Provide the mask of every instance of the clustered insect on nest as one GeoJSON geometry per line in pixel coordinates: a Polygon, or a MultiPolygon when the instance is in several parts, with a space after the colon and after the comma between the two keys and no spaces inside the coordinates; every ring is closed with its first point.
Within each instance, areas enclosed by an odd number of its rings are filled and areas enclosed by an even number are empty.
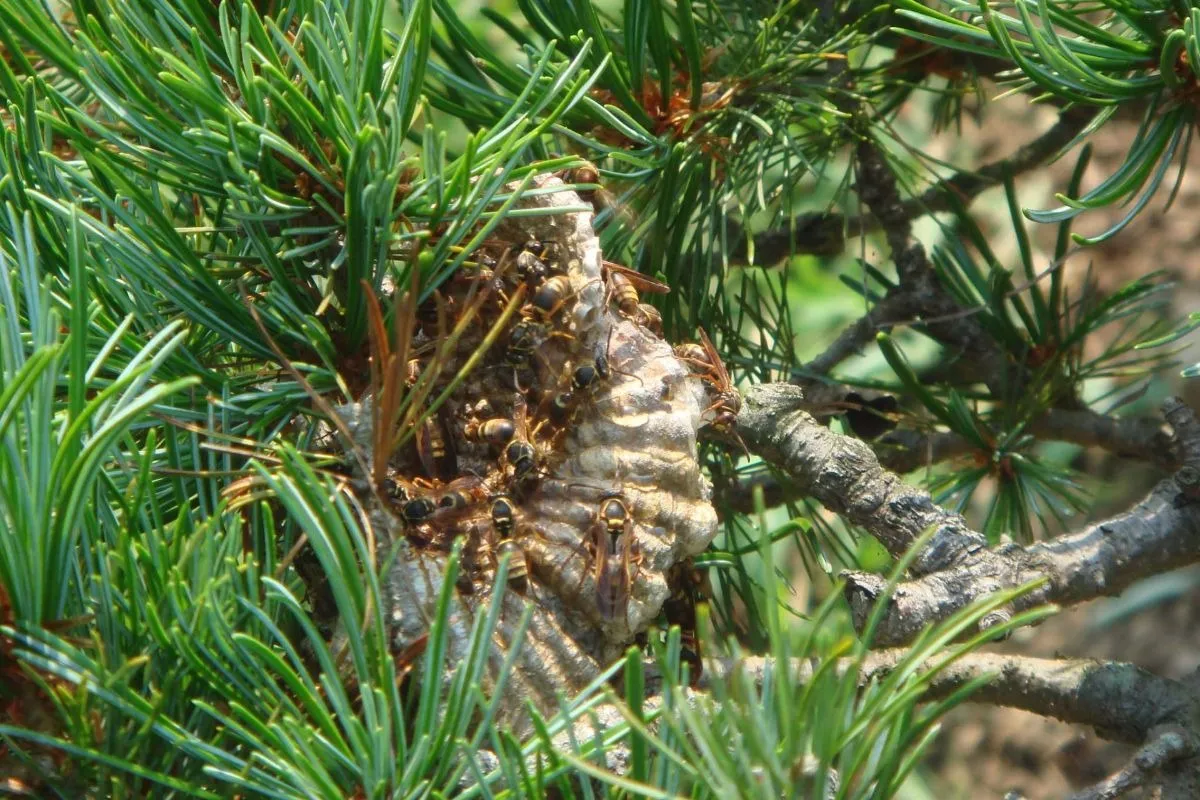
{"type": "MultiPolygon", "coordinates": [[[[661,337],[661,322],[653,308],[639,303],[636,275],[603,262],[588,212],[510,217],[471,258],[474,267],[462,269],[439,288],[438,299],[416,310],[406,381],[437,387],[426,396],[436,398],[490,334],[496,342],[407,443],[387,454],[386,470],[376,472],[376,488],[361,497],[376,535],[399,551],[384,580],[395,652],[408,651],[429,632],[452,541],[461,536],[465,544],[449,622],[447,664],[465,658],[475,616],[490,607],[495,591],[503,591],[501,615],[489,656],[488,675],[494,677],[520,633],[517,627],[526,600],[533,614],[508,684],[503,714],[517,712],[526,697],[545,710],[588,683],[658,618],[665,602],[691,589],[683,575],[689,558],[705,549],[716,533],[717,519],[697,458],[697,431],[703,424],[728,425],[732,400],[719,392],[713,405],[708,398],[720,366],[711,350],[675,352],[661,337]],[[505,553],[511,557],[507,585],[495,586],[496,565],[505,553]],[[449,349],[434,340],[438,330],[458,335],[449,349]],[[455,327],[467,307],[474,315],[465,326],[455,327]]],[[[338,410],[364,450],[377,440],[378,395],[338,410]]],[[[526,195],[524,206],[567,206],[581,202],[573,191],[526,195]]],[[[561,182],[548,175],[537,183],[546,189],[561,182]]]]}

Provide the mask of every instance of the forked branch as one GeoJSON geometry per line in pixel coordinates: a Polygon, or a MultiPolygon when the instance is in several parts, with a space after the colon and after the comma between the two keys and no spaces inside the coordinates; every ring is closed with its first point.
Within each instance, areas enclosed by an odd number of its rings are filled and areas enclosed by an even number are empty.
{"type": "MultiPolygon", "coordinates": [[[[801,409],[803,391],[786,383],[758,386],[747,395],[738,428],[750,448],[787,475],[797,488],[878,538],[893,555],[902,555],[923,532],[933,527],[933,537],[911,565],[912,578],[898,586],[874,640],[880,646],[902,645],[932,623],[948,617],[975,600],[993,592],[1041,580],[1043,584],[1018,600],[1013,611],[1049,603],[1069,605],[1116,593],[1138,579],[1200,560],[1200,428],[1190,408],[1175,398],[1165,404],[1164,415],[1175,433],[1184,466],[1131,510],[1070,535],[1024,547],[1014,545],[986,548],[986,539],[959,516],[936,506],[928,494],[904,483],[899,476],[884,469],[866,443],[829,431],[801,409]]],[[[873,603],[882,595],[886,580],[872,573],[848,572],[846,591],[860,629],[873,603]]]]}

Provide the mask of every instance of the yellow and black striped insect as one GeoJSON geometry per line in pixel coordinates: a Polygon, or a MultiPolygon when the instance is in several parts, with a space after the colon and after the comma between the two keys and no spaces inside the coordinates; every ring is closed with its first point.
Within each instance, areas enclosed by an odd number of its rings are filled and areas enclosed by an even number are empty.
{"type": "Polygon", "coordinates": [[[492,525],[497,541],[494,553],[497,561],[506,554],[510,557],[507,581],[512,588],[520,594],[524,594],[528,586],[528,565],[524,550],[513,538],[517,523],[517,507],[511,496],[503,494],[492,497],[491,513],[492,525]]]}
{"type": "Polygon", "coordinates": [[[603,494],[599,503],[596,520],[592,527],[592,566],[596,588],[597,608],[604,619],[619,619],[625,616],[637,566],[640,561],[640,553],[634,532],[632,515],[621,493],[610,491],[603,494]]]}
{"type": "Polygon", "coordinates": [[[612,262],[603,262],[608,301],[614,303],[621,315],[653,331],[655,325],[661,330],[662,318],[657,309],[641,302],[640,293],[652,293],[665,294],[670,292],[669,286],[631,269],[612,262]]]}
{"type": "Polygon", "coordinates": [[[523,397],[517,395],[514,400],[513,419],[515,431],[514,437],[504,449],[503,461],[511,471],[510,490],[522,495],[528,490],[533,482],[541,475],[546,456],[534,441],[534,434],[529,427],[527,407],[523,397]]]}
{"type": "Polygon", "coordinates": [[[490,511],[493,528],[499,540],[511,538],[516,525],[517,507],[511,496],[504,494],[494,495],[491,501],[491,507],[490,511]]]}
{"type": "Polygon", "coordinates": [[[437,503],[436,520],[457,519],[475,507],[485,502],[487,498],[487,486],[483,479],[474,475],[466,475],[449,482],[437,503]]]}
{"type": "Polygon", "coordinates": [[[512,440],[516,432],[514,422],[509,419],[497,417],[481,420],[469,419],[464,427],[463,434],[468,441],[487,444],[497,448],[502,447],[512,440]]]}
{"type": "Polygon", "coordinates": [[[693,687],[698,685],[703,669],[703,658],[697,631],[697,604],[712,594],[705,575],[696,567],[690,558],[675,565],[666,577],[671,592],[663,606],[663,614],[668,625],[677,625],[680,629],[681,658],[690,666],[690,681],[693,687]]]}
{"type": "Polygon", "coordinates": [[[500,541],[495,549],[497,559],[509,554],[509,564],[507,576],[507,583],[518,593],[524,595],[528,588],[528,563],[524,550],[515,540],[508,538],[500,541]]]}
{"type": "Polygon", "coordinates": [[[515,390],[524,394],[530,392],[537,380],[536,363],[537,351],[550,336],[545,324],[528,318],[523,318],[516,323],[510,332],[508,344],[503,362],[504,366],[511,370],[511,385],[515,390]]]}
{"type": "Polygon", "coordinates": [[[565,183],[591,185],[587,188],[580,187],[575,190],[583,200],[592,204],[598,218],[606,213],[619,218],[631,230],[636,226],[636,218],[632,211],[602,184],[600,171],[596,165],[585,161],[580,166],[560,172],[560,177],[565,183]]]}

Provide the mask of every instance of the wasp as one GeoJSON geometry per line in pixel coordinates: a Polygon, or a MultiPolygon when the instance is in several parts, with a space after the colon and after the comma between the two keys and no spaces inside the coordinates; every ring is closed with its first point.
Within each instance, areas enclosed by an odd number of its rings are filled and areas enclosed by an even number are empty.
{"type": "Polygon", "coordinates": [[[406,384],[410,387],[416,384],[420,377],[422,369],[421,358],[412,358],[407,362],[406,369],[406,384]]]}
{"type": "Polygon", "coordinates": [[[414,490],[405,483],[389,478],[385,478],[380,485],[385,497],[398,509],[401,519],[408,525],[413,527],[426,523],[437,507],[431,498],[424,496],[414,496],[414,490]]]}
{"type": "MultiPolygon", "coordinates": [[[[456,587],[461,594],[474,594],[476,582],[481,580],[484,573],[484,565],[490,563],[491,551],[489,537],[485,535],[484,526],[481,520],[477,518],[470,521],[467,532],[460,570],[456,580],[456,587]]],[[[438,514],[444,513],[440,508],[438,514]]]]}
{"type": "Polygon", "coordinates": [[[703,329],[699,329],[700,344],[691,343],[678,345],[675,349],[675,354],[681,360],[700,368],[699,376],[709,384],[713,391],[714,402],[705,412],[713,415],[709,426],[718,433],[729,436],[737,440],[745,451],[746,448],[735,428],[736,418],[741,409],[741,395],[734,389],[728,372],[713,344],[703,329]]]}
{"type": "Polygon", "coordinates": [[[636,380],[639,384],[643,384],[642,379],[635,374],[622,371],[611,366],[609,355],[611,348],[612,337],[616,330],[616,326],[610,326],[608,337],[603,345],[598,344],[590,361],[583,361],[575,369],[572,374],[572,387],[577,393],[588,392],[593,394],[605,383],[610,381],[615,374],[636,380]]]}
{"type": "Polygon", "coordinates": [[[603,265],[609,302],[613,302],[622,315],[638,324],[651,329],[656,320],[661,329],[661,315],[656,310],[651,314],[643,309],[651,307],[641,302],[640,292],[649,293],[665,294],[670,292],[670,287],[664,283],[652,279],[636,271],[612,262],[604,261],[603,265]]]}
{"type": "Polygon", "coordinates": [[[604,619],[624,618],[634,578],[634,572],[640,560],[640,551],[634,534],[632,516],[620,492],[608,491],[601,496],[595,522],[592,527],[592,539],[591,544],[598,611],[604,619]]]}
{"type": "MultiPolygon", "coordinates": [[[[598,186],[601,178],[597,166],[590,162],[583,162],[580,166],[562,171],[560,175],[563,181],[567,183],[586,184],[594,184],[598,186]]],[[[593,190],[585,190],[578,193],[588,200],[593,190]],[[587,191],[587,196],[583,193],[587,191]]]]}
{"type": "Polygon", "coordinates": [[[418,428],[415,438],[416,449],[423,468],[429,477],[448,481],[457,471],[457,456],[454,450],[452,441],[447,435],[443,414],[439,411],[425,419],[418,428]]]}
{"type": "Polygon", "coordinates": [[[678,625],[680,629],[681,657],[691,666],[690,679],[694,688],[702,675],[703,661],[697,631],[696,605],[712,592],[706,592],[707,584],[706,578],[689,559],[677,564],[668,575],[668,583],[672,590],[663,606],[663,613],[668,625],[678,625]]]}
{"type": "Polygon", "coordinates": [[[536,477],[543,459],[542,455],[533,442],[537,429],[531,434],[528,424],[527,409],[524,399],[519,395],[514,399],[513,421],[516,435],[504,450],[504,460],[512,469],[512,486],[522,490],[536,477]]]}
{"type": "Polygon", "coordinates": [[[580,393],[593,391],[599,387],[599,381],[608,380],[611,376],[611,372],[608,367],[606,355],[596,353],[595,360],[582,362],[573,370],[571,380],[571,387],[575,392],[580,393]]]}
{"type": "Polygon", "coordinates": [[[676,345],[674,349],[675,354],[680,360],[702,366],[707,369],[709,366],[709,361],[707,352],[704,347],[699,344],[689,342],[676,345]]]}
{"type": "Polygon", "coordinates": [[[566,275],[558,275],[545,280],[537,289],[522,313],[537,313],[544,319],[548,321],[554,318],[561,310],[571,295],[571,289],[570,278],[566,275]]]}
{"type": "Polygon", "coordinates": [[[549,271],[547,266],[535,253],[527,249],[518,253],[515,259],[515,268],[518,278],[531,287],[539,287],[545,280],[549,271]]]}
{"type": "Polygon", "coordinates": [[[574,420],[580,399],[596,391],[601,380],[606,380],[611,376],[606,357],[598,353],[595,360],[582,362],[572,370],[569,388],[555,393],[543,401],[544,412],[548,421],[559,427],[562,433],[562,427],[574,420]]]}
{"type": "Polygon", "coordinates": [[[516,505],[511,496],[504,494],[499,494],[492,497],[490,510],[492,525],[499,539],[503,540],[511,538],[516,526],[516,505]]]}
{"type": "Polygon", "coordinates": [[[644,303],[639,303],[637,313],[640,314],[640,320],[636,320],[652,333],[660,338],[664,337],[663,319],[660,311],[654,306],[644,303]]]}
{"type": "Polygon", "coordinates": [[[635,222],[634,216],[617,198],[613,193],[601,185],[601,176],[597,165],[585,161],[578,167],[559,172],[561,178],[565,183],[576,184],[592,184],[587,188],[575,188],[580,198],[592,204],[597,214],[606,211],[615,216],[619,216],[624,223],[632,227],[635,222]]]}
{"type": "Polygon", "coordinates": [[[509,342],[504,361],[504,366],[512,370],[512,387],[519,392],[525,393],[531,390],[536,378],[536,372],[533,362],[537,348],[541,346],[547,337],[545,326],[530,319],[521,319],[513,327],[509,336],[509,342]]]}
{"type": "Polygon", "coordinates": [[[423,633],[405,646],[394,657],[396,679],[398,683],[402,681],[412,672],[414,665],[426,649],[428,641],[428,633],[423,633]]]}
{"type": "MultiPolygon", "coordinates": [[[[521,309],[521,316],[526,319],[534,319],[547,324],[553,322],[566,307],[569,302],[578,295],[578,291],[573,290],[570,277],[564,273],[547,279],[534,291],[529,301],[521,309]]],[[[547,333],[548,337],[559,336],[565,338],[574,338],[563,330],[547,333]]],[[[600,279],[593,279],[586,284],[600,283],[600,279]]]]}
{"type": "Polygon", "coordinates": [[[381,483],[379,488],[387,499],[395,503],[406,501],[409,497],[408,491],[402,484],[391,478],[384,478],[381,483]]]}
{"type": "Polygon", "coordinates": [[[496,548],[496,554],[497,560],[507,554],[510,558],[507,577],[507,581],[517,593],[524,595],[528,587],[528,562],[523,548],[512,538],[500,541],[496,548]]]}
{"type": "Polygon", "coordinates": [[[550,399],[546,410],[547,418],[553,423],[561,428],[572,420],[575,409],[575,395],[571,390],[555,393],[550,399]]]}
{"type": "Polygon", "coordinates": [[[448,484],[445,491],[438,500],[437,513],[438,517],[456,517],[465,512],[473,506],[486,500],[486,487],[483,479],[473,475],[468,475],[456,479],[448,484]]]}
{"type": "Polygon", "coordinates": [[[598,346],[591,360],[580,361],[571,372],[569,387],[553,395],[546,406],[545,413],[549,420],[560,427],[572,421],[580,407],[580,402],[586,398],[594,398],[615,373],[632,378],[641,383],[641,378],[636,375],[611,368],[607,354],[615,328],[610,327],[608,341],[602,346],[598,346]]]}
{"type": "Polygon", "coordinates": [[[498,417],[480,421],[472,419],[465,424],[463,433],[465,438],[469,441],[488,444],[494,447],[502,447],[511,441],[516,431],[513,420],[498,417]]]}
{"type": "Polygon", "coordinates": [[[412,525],[416,525],[424,522],[435,512],[436,507],[432,499],[425,497],[417,497],[409,500],[403,503],[401,507],[402,516],[406,523],[412,525]]]}
{"type": "Polygon", "coordinates": [[[518,320],[510,332],[509,341],[503,363],[504,367],[512,370],[512,388],[523,394],[530,392],[537,378],[536,361],[545,361],[539,350],[548,340],[555,338],[574,339],[572,335],[565,331],[551,331],[546,322],[532,318],[532,312],[527,311],[532,304],[527,304],[522,310],[522,319],[518,320]]]}

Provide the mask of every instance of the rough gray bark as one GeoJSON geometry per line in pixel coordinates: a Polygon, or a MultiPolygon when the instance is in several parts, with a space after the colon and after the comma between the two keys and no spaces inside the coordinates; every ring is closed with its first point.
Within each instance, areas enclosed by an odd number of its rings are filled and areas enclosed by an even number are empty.
{"type": "Polygon", "coordinates": [[[928,494],[907,484],[898,476],[883,469],[869,446],[862,441],[835,433],[817,423],[805,410],[804,390],[789,384],[764,384],[746,393],[737,429],[750,449],[787,474],[797,487],[849,521],[871,532],[894,554],[904,553],[915,539],[931,526],[937,531],[912,566],[915,574],[921,575],[946,568],[986,546],[985,536],[969,528],[962,517],[935,506],[928,494]]]}
{"type": "MultiPolygon", "coordinates": [[[[1137,579],[1200,560],[1200,440],[1191,411],[1178,400],[1169,402],[1164,415],[1177,432],[1179,450],[1186,463],[1173,478],[1162,482],[1134,509],[1078,533],[1024,547],[1009,545],[989,550],[983,535],[969,528],[962,518],[935,505],[928,494],[907,484],[881,466],[870,448],[861,441],[829,431],[803,410],[804,391],[787,383],[758,386],[747,394],[738,430],[751,449],[787,474],[794,486],[878,538],[893,555],[902,555],[922,533],[933,527],[933,537],[911,565],[912,578],[898,586],[876,635],[877,646],[894,646],[908,641],[930,624],[947,617],[985,595],[1039,581],[1044,582],[1014,604],[1013,612],[1048,603],[1070,604],[1117,593],[1137,579]]],[[[879,575],[848,571],[846,592],[860,629],[887,582],[879,575]]]]}

